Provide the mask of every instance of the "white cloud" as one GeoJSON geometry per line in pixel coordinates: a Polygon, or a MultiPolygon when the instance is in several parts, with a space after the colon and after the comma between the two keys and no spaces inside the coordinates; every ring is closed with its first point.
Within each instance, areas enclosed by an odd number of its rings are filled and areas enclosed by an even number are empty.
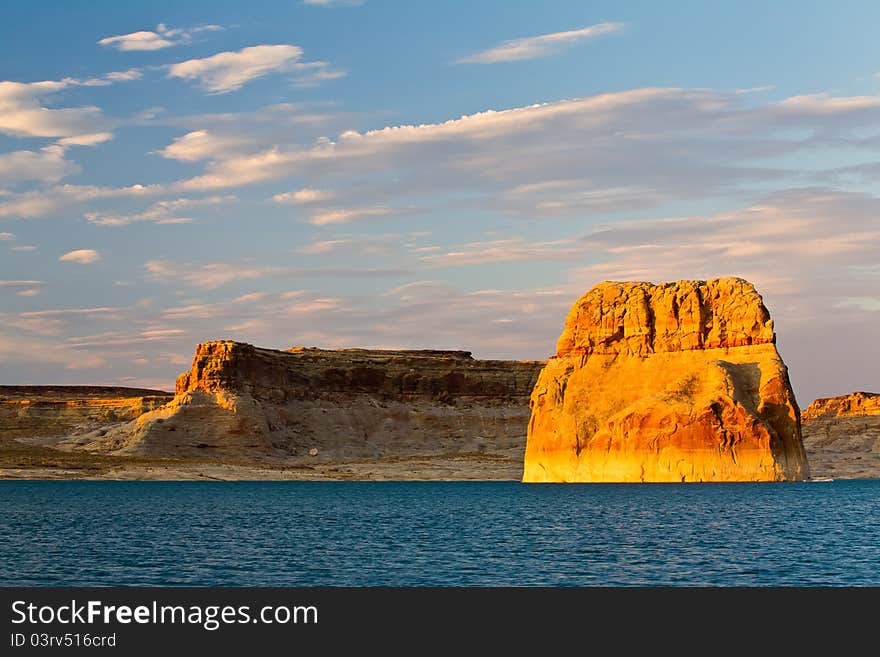
{"type": "Polygon", "coordinates": [[[58,344],[57,340],[22,335],[21,330],[13,334],[0,332],[0,362],[5,364],[14,363],[60,365],[70,370],[87,369],[95,369],[106,365],[107,361],[102,358],[85,354],[64,344],[58,344]]]}
{"type": "Polygon", "coordinates": [[[246,83],[273,73],[292,73],[304,84],[340,76],[341,72],[332,70],[326,62],[300,62],[304,50],[296,45],[281,45],[262,45],[247,47],[239,51],[225,51],[206,58],[189,60],[171,65],[169,69],[169,76],[195,81],[205,90],[212,93],[226,93],[239,89],[246,83]]]}
{"type": "Polygon", "coordinates": [[[142,77],[142,73],[140,69],[133,68],[122,71],[118,71],[109,73],[105,75],[105,79],[112,82],[131,81],[139,79],[142,77]]]}
{"type": "Polygon", "coordinates": [[[295,252],[307,255],[322,256],[337,253],[356,254],[360,256],[379,256],[384,259],[395,258],[399,261],[405,261],[408,255],[403,249],[411,249],[419,251],[414,240],[430,236],[429,234],[415,233],[386,233],[382,234],[358,234],[340,235],[332,239],[321,239],[315,240],[299,248],[295,252]]]}
{"type": "Polygon", "coordinates": [[[360,208],[332,209],[317,211],[310,215],[308,222],[313,225],[323,226],[327,225],[351,223],[366,220],[387,217],[401,214],[408,211],[400,208],[382,207],[367,207],[360,208]]]}
{"type": "Polygon", "coordinates": [[[243,264],[225,263],[209,263],[201,265],[196,265],[188,263],[175,263],[165,260],[153,260],[145,263],[145,268],[150,279],[166,282],[176,281],[192,287],[210,289],[219,287],[240,280],[249,280],[262,278],[283,272],[283,268],[243,264]]]}
{"type": "Polygon", "coordinates": [[[44,281],[34,280],[0,280],[0,287],[20,287],[24,286],[29,287],[44,284],[44,281]]]}
{"type": "Polygon", "coordinates": [[[196,199],[184,198],[157,202],[143,212],[126,215],[108,212],[91,212],[85,214],[85,218],[91,223],[104,226],[122,226],[138,222],[150,222],[160,224],[178,224],[189,223],[194,220],[190,217],[183,216],[181,211],[204,206],[226,205],[233,203],[237,200],[235,196],[228,195],[224,196],[214,196],[196,199]]]}
{"type": "Polygon", "coordinates": [[[0,183],[6,184],[32,180],[48,182],[56,182],[65,177],[79,172],[79,166],[64,158],[64,148],[59,146],[48,146],[38,151],[16,151],[0,154],[0,183]]]}
{"type": "Polygon", "coordinates": [[[377,268],[329,267],[309,269],[305,268],[254,264],[250,262],[214,262],[201,264],[191,263],[176,263],[166,260],[153,260],[145,263],[148,279],[203,289],[214,289],[237,281],[267,278],[321,278],[326,277],[377,278],[406,274],[408,271],[398,268],[377,268]]]}
{"type": "Polygon", "coordinates": [[[114,135],[110,132],[93,133],[62,138],[57,143],[62,146],[93,146],[111,140],[114,135]]]}
{"type": "Polygon", "coordinates": [[[55,109],[45,108],[39,100],[44,97],[74,86],[82,86],[84,82],[68,78],[60,81],[46,81],[30,83],[23,83],[8,81],[0,81],[0,133],[16,137],[71,137],[98,132],[105,122],[100,109],[93,106],[55,109]]]}
{"type": "Polygon", "coordinates": [[[168,191],[162,185],[145,185],[137,184],[120,188],[65,184],[45,189],[30,191],[13,196],[10,200],[0,203],[0,217],[37,217],[49,215],[62,209],[68,209],[73,205],[101,199],[152,196],[168,191]]]}
{"type": "Polygon", "coordinates": [[[555,262],[580,258],[584,257],[585,247],[572,239],[566,239],[547,242],[534,241],[519,237],[463,244],[450,250],[446,249],[439,253],[430,253],[421,256],[421,260],[432,267],[443,267],[508,262],[542,261],[555,262]]]}
{"type": "MultiPolygon", "coordinates": [[[[442,197],[444,203],[458,208],[477,206],[528,219],[576,217],[584,222],[607,214],[646,209],[684,200],[755,198],[758,189],[804,184],[805,174],[791,167],[792,156],[816,149],[816,140],[851,143],[869,126],[880,126],[880,99],[836,99],[758,104],[746,103],[742,94],[702,90],[644,88],[497,111],[487,111],[433,124],[391,126],[365,132],[346,131],[334,139],[321,138],[310,147],[275,146],[258,152],[213,159],[199,176],[176,183],[177,190],[214,190],[294,178],[303,189],[337,189],[336,208],[393,207],[403,200],[428,210],[442,197]],[[784,168],[766,162],[786,158],[784,168]]],[[[317,221],[346,221],[348,215],[332,215],[333,209],[315,211],[317,221]]],[[[293,203],[295,192],[278,193],[276,201],[293,203]]]]}
{"type": "Polygon", "coordinates": [[[585,237],[581,242],[593,255],[595,263],[578,269],[573,277],[586,285],[603,280],[674,280],[684,278],[709,278],[725,273],[740,275],[756,283],[761,291],[774,297],[791,297],[786,303],[791,307],[797,306],[799,317],[820,318],[826,314],[830,298],[870,296],[877,283],[858,276],[858,269],[875,265],[880,247],[880,230],[875,221],[880,208],[880,199],[863,194],[836,192],[820,189],[805,189],[774,194],[760,203],[741,209],[716,215],[620,222],[603,227],[585,237]]]}
{"type": "Polygon", "coordinates": [[[275,202],[281,204],[307,204],[319,202],[324,202],[333,199],[336,195],[332,191],[310,188],[305,188],[289,192],[276,194],[272,197],[275,202]]]}
{"type": "MultiPolygon", "coordinates": [[[[435,124],[393,126],[361,133],[347,130],[334,141],[322,138],[311,148],[272,148],[258,153],[232,157],[210,164],[204,174],[180,184],[182,188],[206,189],[249,184],[300,174],[315,178],[343,173],[358,175],[383,170],[414,181],[416,188],[471,188],[507,182],[519,184],[534,183],[536,170],[558,179],[558,173],[582,173],[595,179],[588,184],[595,189],[607,189],[607,179],[614,177],[614,187],[621,187],[620,177],[653,178],[667,186],[680,180],[681,169],[688,166],[688,173],[734,178],[731,166],[708,166],[702,161],[690,171],[690,158],[683,158],[676,173],[653,165],[654,159],[643,157],[649,150],[665,148],[656,135],[673,135],[688,146],[689,132],[693,133],[693,148],[700,147],[699,156],[709,150],[704,133],[733,114],[732,97],[707,91],[672,89],[639,89],[630,91],[497,111],[490,110],[435,124]],[[585,148],[590,150],[592,157],[584,158],[585,148]]],[[[678,181],[678,188],[693,187],[678,181]]]]}
{"type": "Polygon", "coordinates": [[[27,245],[19,245],[11,247],[11,251],[22,252],[28,252],[37,250],[37,246],[27,245]]]}
{"type": "Polygon", "coordinates": [[[293,86],[304,88],[309,88],[318,86],[322,83],[343,78],[347,76],[346,72],[342,70],[329,68],[328,62],[313,62],[308,64],[304,64],[298,75],[292,80],[293,86]]]}
{"type": "Polygon", "coordinates": [[[189,43],[193,40],[194,35],[202,32],[217,31],[224,29],[217,25],[203,25],[191,28],[184,28],[172,29],[163,24],[158,24],[156,31],[138,31],[122,35],[107,37],[98,41],[98,45],[107,46],[122,51],[153,51],[189,43]]]}
{"type": "Polygon", "coordinates": [[[122,51],[145,51],[156,50],[174,46],[174,42],[164,38],[158,33],[151,31],[139,31],[128,34],[104,38],[97,42],[99,45],[110,46],[122,51]]]}
{"type": "Polygon", "coordinates": [[[336,239],[332,240],[321,240],[313,242],[299,249],[299,252],[308,255],[325,255],[339,250],[344,247],[349,247],[356,243],[351,239],[336,239]]]}
{"type": "Polygon", "coordinates": [[[48,309],[18,313],[18,316],[31,318],[36,317],[42,318],[60,316],[82,316],[93,317],[97,316],[103,318],[125,309],[121,307],[111,307],[103,306],[101,307],[73,308],[53,309],[48,309]]]}
{"type": "Polygon", "coordinates": [[[78,249],[64,254],[59,257],[59,261],[66,262],[74,262],[80,264],[92,264],[100,261],[101,257],[97,251],[92,249],[78,249]]]}
{"type": "Polygon", "coordinates": [[[14,234],[9,232],[0,232],[0,241],[7,241],[16,239],[14,234]]]}
{"type": "Polygon", "coordinates": [[[620,31],[624,28],[624,24],[620,23],[606,22],[579,29],[559,32],[505,41],[499,45],[491,48],[459,59],[457,63],[494,63],[534,59],[548,56],[559,53],[563,49],[580,41],[620,31]]]}
{"type": "Polygon", "coordinates": [[[169,145],[159,152],[163,157],[188,162],[192,162],[205,159],[216,159],[230,156],[240,151],[242,147],[249,144],[249,140],[242,137],[212,134],[206,130],[198,130],[186,134],[176,139],[169,145]]]}
{"type": "Polygon", "coordinates": [[[58,109],[46,107],[43,102],[44,98],[71,88],[105,86],[138,78],[142,75],[136,68],[125,71],[111,72],[99,78],[50,80],[28,83],[9,81],[0,81],[0,133],[15,137],[58,137],[70,140],[68,145],[92,145],[98,141],[89,142],[89,138],[111,135],[107,129],[112,124],[104,116],[100,108],[93,106],[67,107],[58,109]]]}

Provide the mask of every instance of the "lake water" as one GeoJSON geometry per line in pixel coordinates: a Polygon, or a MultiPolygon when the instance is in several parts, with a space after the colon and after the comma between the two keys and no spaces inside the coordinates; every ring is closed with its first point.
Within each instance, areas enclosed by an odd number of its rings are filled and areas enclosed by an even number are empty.
{"type": "Polygon", "coordinates": [[[0,585],[407,585],[880,585],[880,480],[790,484],[525,485],[507,482],[52,482],[0,481],[0,585]]]}

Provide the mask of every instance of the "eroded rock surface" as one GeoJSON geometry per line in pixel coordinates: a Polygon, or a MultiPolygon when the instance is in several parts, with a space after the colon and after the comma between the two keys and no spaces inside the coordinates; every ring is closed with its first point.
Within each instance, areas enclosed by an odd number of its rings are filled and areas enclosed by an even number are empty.
{"type": "Polygon", "coordinates": [[[494,454],[520,460],[529,413],[528,399],[543,362],[474,360],[469,352],[294,348],[287,351],[265,349],[233,341],[214,341],[198,345],[190,370],[179,377],[172,402],[102,436],[84,436],[71,441],[72,448],[108,453],[229,459],[300,459],[315,461],[439,454],[494,454]]]}
{"type": "Polygon", "coordinates": [[[81,386],[0,386],[0,440],[7,439],[18,440],[64,438],[74,434],[92,431],[129,421],[166,403],[172,399],[172,394],[163,391],[117,387],[81,386]]]}
{"type": "Polygon", "coordinates": [[[802,414],[804,444],[807,451],[812,473],[816,477],[847,478],[880,478],[880,393],[855,392],[849,395],[815,400],[802,414]]]}
{"type": "Polygon", "coordinates": [[[532,413],[529,426],[523,480],[529,482],[655,482],[800,480],[810,476],[801,439],[799,412],[784,364],[776,349],[772,319],[753,285],[737,277],[703,281],[681,281],[656,285],[642,282],[605,282],[591,289],[572,306],[555,354],[543,369],[531,397],[532,413]]]}

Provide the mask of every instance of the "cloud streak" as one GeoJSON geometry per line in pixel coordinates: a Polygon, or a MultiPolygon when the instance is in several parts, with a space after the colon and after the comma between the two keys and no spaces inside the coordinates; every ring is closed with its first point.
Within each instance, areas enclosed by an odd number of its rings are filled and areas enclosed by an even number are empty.
{"type": "Polygon", "coordinates": [[[580,42],[621,31],[626,26],[622,23],[605,22],[583,28],[509,40],[491,48],[460,58],[456,63],[477,64],[489,64],[536,59],[558,54],[563,50],[580,42]]]}
{"type": "Polygon", "coordinates": [[[235,196],[227,195],[225,196],[212,196],[198,199],[188,198],[160,201],[154,204],[143,212],[131,214],[122,214],[106,212],[91,212],[85,214],[86,220],[95,225],[108,226],[124,226],[139,222],[149,222],[159,224],[182,224],[191,222],[195,219],[184,215],[188,210],[205,206],[227,205],[233,203],[237,200],[235,196]]]}
{"type": "Polygon", "coordinates": [[[159,23],[155,31],[140,31],[104,38],[98,41],[98,45],[112,48],[121,51],[153,51],[190,43],[197,33],[219,31],[224,28],[217,25],[205,25],[189,28],[181,28],[173,29],[164,24],[159,23]]]}
{"type": "Polygon", "coordinates": [[[71,262],[79,264],[94,264],[101,260],[101,256],[98,251],[91,249],[78,249],[66,253],[59,257],[59,261],[64,262],[71,262]]]}
{"type": "Polygon", "coordinates": [[[291,73],[297,83],[308,85],[343,76],[344,72],[331,69],[327,62],[302,62],[303,49],[294,45],[279,44],[281,45],[260,45],[243,48],[242,50],[222,52],[206,58],[189,60],[171,65],[169,69],[169,76],[196,82],[201,88],[210,93],[221,94],[237,90],[247,83],[264,77],[271,74],[291,73]]]}

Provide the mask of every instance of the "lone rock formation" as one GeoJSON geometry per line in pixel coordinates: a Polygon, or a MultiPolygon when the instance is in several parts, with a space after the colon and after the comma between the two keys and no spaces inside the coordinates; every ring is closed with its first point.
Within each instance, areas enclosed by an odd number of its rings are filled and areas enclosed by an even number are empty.
{"type": "Polygon", "coordinates": [[[810,475],[802,442],[798,409],[785,366],[776,349],[772,319],[752,283],[738,278],[723,278],[706,281],[681,281],[656,285],[643,282],[603,282],[582,296],[570,311],[554,357],[544,367],[533,391],[523,474],[524,482],[691,482],[803,480],[810,475]]]}

